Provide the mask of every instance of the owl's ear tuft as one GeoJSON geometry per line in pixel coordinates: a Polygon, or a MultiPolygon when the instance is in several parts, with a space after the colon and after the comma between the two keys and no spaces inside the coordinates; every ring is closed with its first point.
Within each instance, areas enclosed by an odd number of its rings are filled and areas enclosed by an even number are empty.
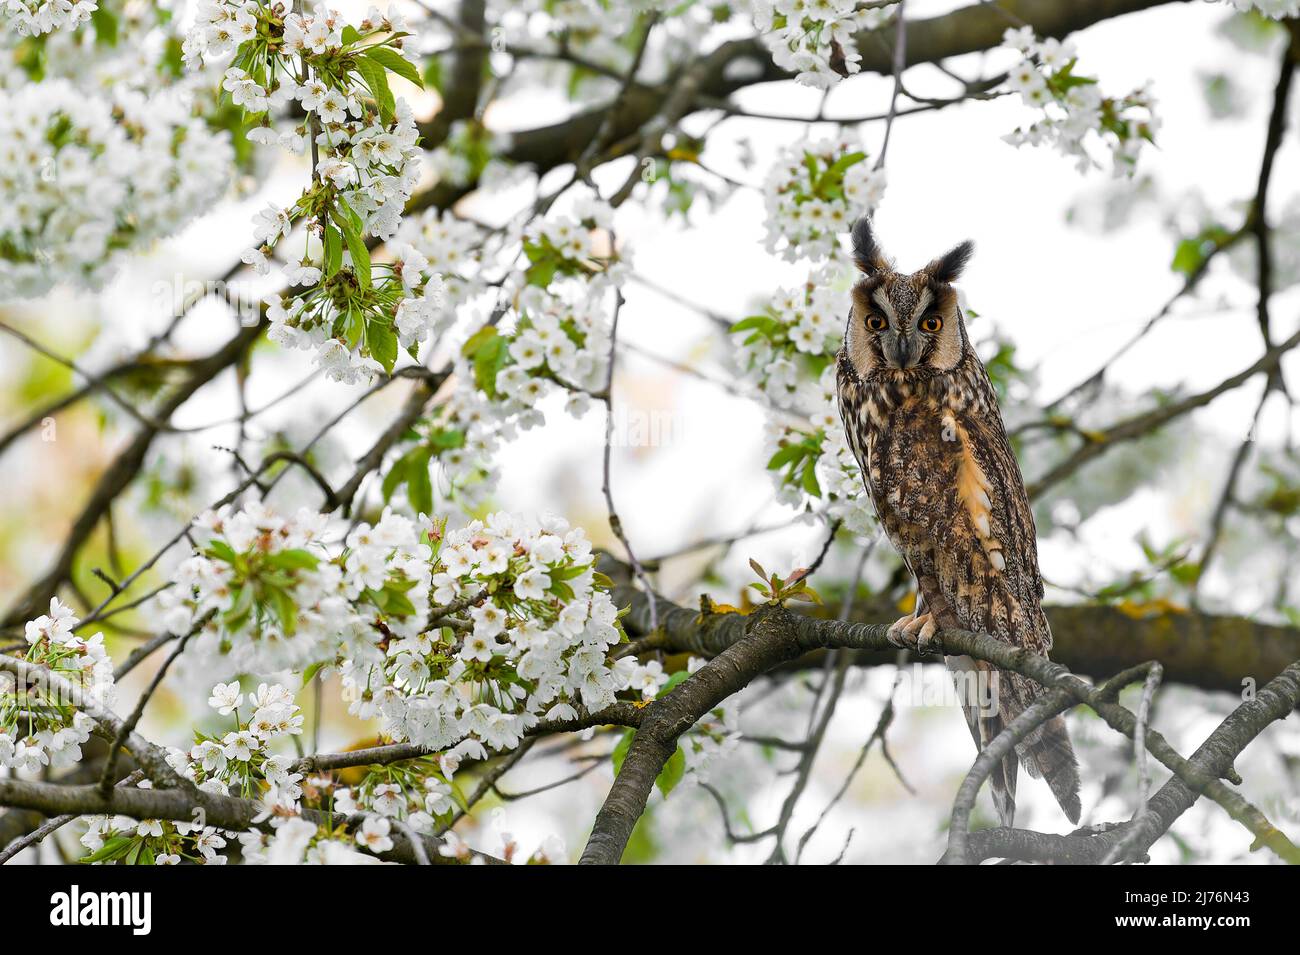
{"type": "Polygon", "coordinates": [[[851,234],[854,260],[859,270],[868,276],[873,276],[881,272],[890,270],[891,265],[873,236],[871,220],[865,215],[854,224],[851,234]]]}
{"type": "Polygon", "coordinates": [[[944,284],[950,284],[956,281],[961,275],[973,254],[974,250],[974,243],[970,239],[961,243],[928,265],[924,270],[934,281],[944,284]]]}

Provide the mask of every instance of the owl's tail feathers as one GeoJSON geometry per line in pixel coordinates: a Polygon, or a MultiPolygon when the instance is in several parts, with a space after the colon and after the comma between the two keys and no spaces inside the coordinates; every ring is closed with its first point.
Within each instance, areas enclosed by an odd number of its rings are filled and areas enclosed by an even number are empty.
{"type": "Polygon", "coordinates": [[[1034,777],[1041,776],[1048,784],[1059,805],[1071,822],[1077,824],[1081,814],[1080,785],[1078,766],[1069,738],[1064,719],[1059,715],[1044,723],[1039,731],[1029,737],[1021,744],[1020,755],[1027,771],[1034,777]]]}
{"type": "MultiPolygon", "coordinates": [[[[1013,752],[1003,758],[990,775],[991,793],[1001,826],[1009,828],[1014,826],[1018,769],[1018,762],[1013,752]]],[[[984,719],[980,722],[996,724],[986,728],[992,732],[988,737],[989,742],[999,734],[1003,728],[1000,718],[990,721],[984,719]]]]}
{"type": "MultiPolygon", "coordinates": [[[[989,782],[1001,825],[1011,827],[1014,823],[1018,763],[1023,765],[1031,777],[1044,779],[1070,822],[1077,824],[1081,813],[1079,771],[1063,717],[1057,716],[1044,723],[1021,741],[991,772],[989,782]]],[[[964,656],[948,656],[946,661],[962,697],[964,714],[977,747],[981,752],[1043,691],[1035,683],[1015,673],[999,672],[987,664],[964,656]],[[967,680],[972,674],[981,679],[973,684],[967,680]]]]}
{"type": "MultiPolygon", "coordinates": [[[[970,688],[980,685],[967,679],[973,674],[982,674],[985,687],[997,681],[989,665],[966,656],[947,656],[945,660],[956,684],[966,720],[977,749],[982,752],[1002,731],[1005,724],[997,708],[973,695],[970,688]]],[[[1019,759],[1014,751],[1005,756],[991,771],[988,779],[994,804],[1001,825],[1010,829],[1014,824],[1019,759]]]]}

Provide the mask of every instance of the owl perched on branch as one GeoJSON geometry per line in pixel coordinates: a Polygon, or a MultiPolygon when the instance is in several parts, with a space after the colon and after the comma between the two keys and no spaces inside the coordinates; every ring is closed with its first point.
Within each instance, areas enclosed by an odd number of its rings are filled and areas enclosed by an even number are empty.
{"type": "MultiPolygon", "coordinates": [[[[958,629],[981,632],[1045,656],[1053,641],[1040,603],[1044,590],[1037,560],[1035,525],[1020,471],[1006,435],[994,389],[967,336],[954,285],[973,252],[972,243],[963,243],[913,274],[898,273],[878,245],[865,218],[853,228],[854,259],[863,276],[852,290],[852,304],[837,367],[839,411],[869,494],[885,532],[915,578],[918,591],[915,611],[889,628],[897,645],[930,651],[937,630],[958,629]]],[[[972,734],[981,750],[1044,690],[1033,681],[965,656],[947,656],[972,734]]],[[[1071,822],[1079,821],[1078,770],[1063,718],[1057,715],[1017,745],[1017,756],[1031,776],[1044,778],[1071,822]]],[[[1013,825],[1018,760],[1009,754],[990,777],[994,799],[1002,825],[1013,825]]]]}

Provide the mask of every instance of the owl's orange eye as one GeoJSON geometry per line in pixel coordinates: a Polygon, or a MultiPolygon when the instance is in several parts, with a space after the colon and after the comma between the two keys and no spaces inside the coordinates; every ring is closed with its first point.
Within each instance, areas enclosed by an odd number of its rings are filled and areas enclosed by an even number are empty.
{"type": "Polygon", "coordinates": [[[923,319],[919,326],[922,331],[929,333],[936,333],[942,329],[942,318],[932,315],[923,319]]]}
{"type": "Polygon", "coordinates": [[[867,327],[874,331],[883,331],[887,326],[887,322],[884,317],[876,314],[872,314],[867,317],[866,322],[867,327]]]}

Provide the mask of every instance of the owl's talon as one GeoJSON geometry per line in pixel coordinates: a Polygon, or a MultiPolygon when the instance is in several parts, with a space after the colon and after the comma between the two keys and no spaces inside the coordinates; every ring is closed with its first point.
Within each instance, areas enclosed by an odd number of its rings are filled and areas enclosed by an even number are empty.
{"type": "Polygon", "coordinates": [[[910,613],[901,617],[887,628],[887,638],[892,645],[900,649],[907,649],[911,646],[907,641],[906,627],[916,618],[914,614],[910,613]]]}
{"type": "Polygon", "coordinates": [[[924,622],[920,628],[916,638],[916,649],[918,653],[923,654],[937,653],[941,652],[941,646],[935,637],[938,629],[937,623],[931,615],[927,614],[924,616],[924,622]]]}
{"type": "Polygon", "coordinates": [[[889,629],[887,635],[891,643],[901,649],[912,649],[923,654],[930,651],[937,625],[930,613],[924,613],[917,615],[909,615],[899,619],[889,629]]]}

